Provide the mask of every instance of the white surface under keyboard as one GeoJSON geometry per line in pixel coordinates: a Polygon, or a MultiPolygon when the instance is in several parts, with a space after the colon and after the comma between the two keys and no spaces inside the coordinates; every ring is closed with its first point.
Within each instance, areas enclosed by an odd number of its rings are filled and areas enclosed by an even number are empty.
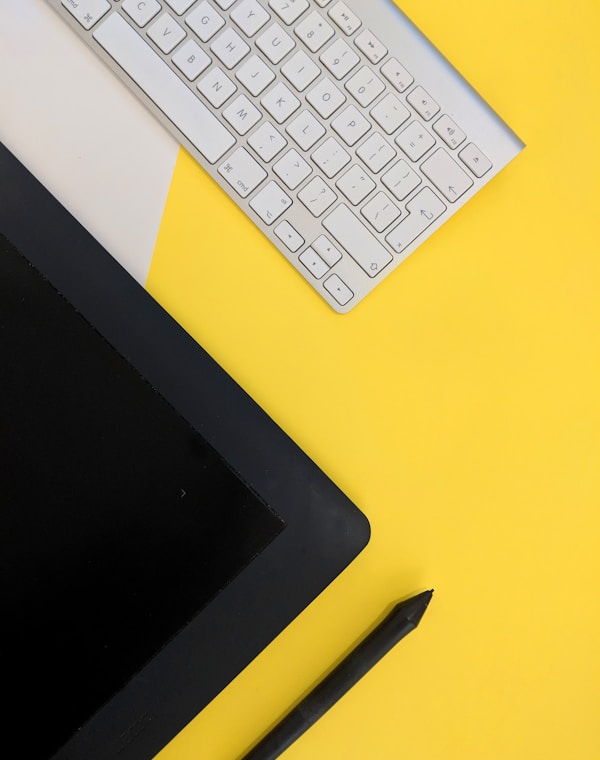
{"type": "Polygon", "coordinates": [[[352,308],[509,161],[524,146],[390,0],[149,0],[144,4],[126,0],[119,5],[107,0],[47,0],[143,101],[241,207],[313,287],[339,313],[352,308]]]}

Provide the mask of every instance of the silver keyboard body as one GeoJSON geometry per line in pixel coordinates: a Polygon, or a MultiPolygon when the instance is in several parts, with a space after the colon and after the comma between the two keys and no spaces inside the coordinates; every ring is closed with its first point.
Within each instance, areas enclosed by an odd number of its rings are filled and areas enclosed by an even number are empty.
{"type": "Polygon", "coordinates": [[[133,0],[47,0],[235,201],[306,280],[339,314],[349,311],[522,149],[522,142],[391,0],[133,0]]]}

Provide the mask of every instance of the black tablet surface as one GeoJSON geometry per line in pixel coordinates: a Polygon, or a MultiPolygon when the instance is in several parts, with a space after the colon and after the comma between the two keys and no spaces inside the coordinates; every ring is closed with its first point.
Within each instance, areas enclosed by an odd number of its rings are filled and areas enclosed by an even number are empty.
{"type": "Polygon", "coordinates": [[[2,611],[3,683],[8,697],[4,736],[17,735],[30,760],[147,760],[155,754],[267,645],[362,549],[370,536],[366,518],[178,324],[112,259],[4,147],[0,146],[0,585],[2,611]]]}

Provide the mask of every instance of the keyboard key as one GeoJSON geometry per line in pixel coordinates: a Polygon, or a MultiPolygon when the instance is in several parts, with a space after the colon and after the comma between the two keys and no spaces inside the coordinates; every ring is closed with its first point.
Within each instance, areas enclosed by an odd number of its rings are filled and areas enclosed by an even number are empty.
{"type": "Polygon", "coordinates": [[[223,116],[226,120],[235,130],[239,135],[244,135],[262,118],[262,114],[245,95],[239,95],[223,112],[223,116]]]}
{"type": "Polygon", "coordinates": [[[413,107],[421,117],[427,121],[431,120],[440,110],[439,104],[421,87],[417,85],[407,96],[407,100],[413,107]]]}
{"type": "Polygon", "coordinates": [[[387,235],[386,240],[397,254],[401,252],[438,218],[444,213],[446,207],[430,188],[425,187],[407,205],[408,216],[393,230],[387,235]]]}
{"type": "Polygon", "coordinates": [[[177,51],[171,60],[190,82],[194,80],[211,64],[211,59],[196,42],[190,39],[182,46],[177,51]]]}
{"type": "Polygon", "coordinates": [[[354,294],[350,288],[345,284],[337,274],[332,274],[323,284],[325,288],[342,307],[349,303],[354,296],[354,294]]]}
{"type": "Polygon", "coordinates": [[[376,185],[361,167],[355,164],[336,182],[336,185],[346,197],[353,205],[358,205],[375,189],[376,185]]]}
{"type": "Polygon", "coordinates": [[[383,98],[370,112],[370,114],[383,130],[389,135],[393,134],[410,116],[410,112],[394,95],[390,93],[383,98]]]}
{"type": "Polygon", "coordinates": [[[286,85],[280,82],[260,100],[263,106],[276,121],[280,124],[287,120],[301,105],[299,101],[286,85]]]}
{"type": "Polygon", "coordinates": [[[322,145],[312,154],[311,158],[326,176],[331,179],[343,169],[351,160],[351,156],[334,137],[330,137],[322,143],[322,145]]]}
{"type": "Polygon", "coordinates": [[[296,21],[309,7],[309,3],[308,0],[269,0],[269,6],[279,17],[286,25],[290,25],[296,21]]]}
{"type": "Polygon", "coordinates": [[[384,192],[378,192],[361,210],[361,214],[367,219],[377,232],[381,233],[401,216],[401,212],[384,192]]]}
{"type": "Polygon", "coordinates": [[[421,170],[425,174],[450,202],[455,202],[459,198],[473,186],[473,180],[458,165],[444,149],[440,148],[429,158],[421,165],[421,170]]]}
{"type": "Polygon", "coordinates": [[[411,75],[396,58],[391,58],[382,66],[381,71],[386,78],[395,88],[397,90],[402,93],[414,82],[414,78],[411,75]]]}
{"type": "Polygon", "coordinates": [[[331,126],[347,145],[352,146],[356,144],[371,128],[371,124],[356,107],[351,105],[346,108],[337,118],[332,121],[331,126]]]}
{"type": "Polygon", "coordinates": [[[267,172],[252,157],[244,148],[240,147],[219,167],[218,171],[235,190],[241,197],[246,198],[267,176],[267,172]]]}
{"type": "Polygon", "coordinates": [[[342,254],[330,241],[325,235],[321,235],[313,242],[312,247],[330,267],[333,267],[338,261],[342,259],[342,254]]]}
{"type": "Polygon", "coordinates": [[[340,204],[330,215],[323,220],[323,225],[333,237],[352,257],[370,277],[374,277],[386,267],[393,259],[391,255],[345,204],[340,204]]]}
{"type": "Polygon", "coordinates": [[[237,1],[235,0],[215,0],[216,4],[223,10],[227,10],[237,1]]]}
{"type": "Polygon", "coordinates": [[[422,180],[416,172],[403,159],[398,162],[387,172],[382,176],[381,181],[393,194],[397,200],[404,200],[414,189],[420,185],[422,180]]]}
{"type": "Polygon", "coordinates": [[[94,34],[94,38],[106,51],[128,74],[165,115],[176,124],[184,135],[211,164],[216,163],[236,142],[234,137],[127,22],[121,15],[113,13],[98,28],[94,34]]]}
{"type": "Polygon", "coordinates": [[[160,12],[161,7],[157,0],[148,0],[144,3],[140,3],[139,0],[124,0],[121,6],[123,10],[139,27],[143,27],[160,12]]]}
{"type": "Polygon", "coordinates": [[[266,224],[271,225],[292,205],[292,200],[275,181],[271,181],[250,201],[250,205],[254,210],[266,224]]]}
{"type": "Polygon", "coordinates": [[[110,9],[111,5],[107,0],[79,0],[75,3],[68,0],[62,0],[62,4],[83,27],[88,30],[92,28],[110,9]]]}
{"type": "MultiPolygon", "coordinates": [[[[164,0],[167,4],[177,15],[181,15],[191,7],[196,0],[164,0]]],[[[134,3],[141,7],[145,4],[139,0],[134,0],[134,3]]]]}
{"type": "Polygon", "coordinates": [[[473,143],[469,143],[466,147],[461,150],[459,157],[463,162],[478,178],[482,177],[485,173],[491,169],[492,163],[473,143]]]}
{"type": "Polygon", "coordinates": [[[237,90],[236,86],[219,67],[215,67],[208,72],[198,83],[197,88],[215,108],[220,108],[237,90]]]}
{"type": "Polygon", "coordinates": [[[298,153],[295,149],[291,149],[273,166],[273,170],[285,183],[290,190],[294,190],[311,174],[312,170],[310,166],[298,153]]]}
{"type": "Polygon", "coordinates": [[[449,116],[443,114],[433,125],[433,129],[451,149],[454,149],[464,142],[466,135],[455,123],[449,116]]]}
{"type": "Polygon", "coordinates": [[[232,69],[250,52],[250,48],[237,32],[232,28],[227,28],[223,33],[212,42],[210,49],[219,59],[227,69],[232,69]]]}
{"type": "Polygon", "coordinates": [[[298,193],[298,197],[301,201],[315,217],[319,217],[336,201],[338,197],[320,177],[315,177],[298,193]]]}
{"type": "Polygon", "coordinates": [[[236,77],[246,88],[255,97],[262,93],[274,80],[276,75],[270,67],[265,64],[260,57],[254,55],[241,66],[236,73],[236,77]]]}
{"type": "Polygon", "coordinates": [[[203,0],[197,8],[196,8],[186,17],[185,22],[199,38],[203,42],[208,42],[225,24],[225,20],[212,7],[206,0],[203,0]]]}
{"type": "Polygon", "coordinates": [[[329,16],[346,35],[351,35],[360,28],[362,21],[342,2],[337,2],[328,13],[329,16]]]}
{"type": "Polygon", "coordinates": [[[385,86],[381,80],[372,72],[372,70],[365,66],[356,73],[345,85],[347,89],[363,107],[367,107],[385,90],[385,86]]]}
{"type": "Polygon", "coordinates": [[[299,260],[316,279],[320,279],[322,277],[328,272],[330,268],[312,248],[308,247],[299,257],[299,260]]]}
{"type": "Polygon", "coordinates": [[[394,159],[397,154],[396,150],[385,140],[379,132],[375,132],[356,150],[357,154],[365,163],[370,170],[374,173],[379,173],[388,164],[394,159]]]}
{"type": "Polygon", "coordinates": [[[329,78],[325,77],[307,94],[306,99],[317,111],[323,118],[328,119],[346,100],[345,96],[333,83],[329,78]]]}
{"type": "Polygon", "coordinates": [[[326,23],[320,14],[314,11],[295,28],[295,33],[304,43],[310,51],[314,53],[324,46],[327,41],[333,37],[335,33],[332,27],[326,23]]]}
{"type": "Polygon", "coordinates": [[[295,41],[284,30],[279,24],[272,24],[256,41],[256,45],[266,56],[275,65],[280,63],[295,46],[295,41]]]}
{"type": "Polygon", "coordinates": [[[315,145],[318,141],[326,132],[325,127],[308,111],[304,109],[288,126],[286,130],[288,134],[292,137],[302,150],[307,151],[315,145]]]}
{"type": "Polygon", "coordinates": [[[245,34],[249,37],[253,36],[269,21],[270,17],[269,13],[255,0],[244,0],[231,12],[230,17],[245,34]]]}
{"type": "Polygon", "coordinates": [[[293,57],[282,66],[281,71],[283,74],[299,92],[303,91],[318,77],[321,72],[319,66],[302,50],[298,50],[293,57]]]}
{"type": "Polygon", "coordinates": [[[269,122],[264,122],[255,133],[248,138],[248,143],[264,161],[269,162],[284,149],[288,142],[275,127],[269,122]]]}
{"type": "Polygon", "coordinates": [[[338,80],[343,78],[359,63],[360,58],[342,39],[338,39],[320,55],[320,60],[323,64],[338,80]]]}
{"type": "Polygon", "coordinates": [[[277,236],[286,246],[289,250],[295,253],[304,245],[305,241],[303,237],[298,232],[286,219],[274,228],[274,232],[277,236]]]}
{"type": "Polygon", "coordinates": [[[175,21],[169,14],[165,13],[160,17],[149,28],[147,33],[149,38],[152,39],[162,52],[166,54],[170,53],[185,37],[186,33],[176,21],[175,21]]]}
{"type": "Polygon", "coordinates": [[[377,64],[387,55],[388,51],[387,49],[373,33],[368,30],[365,30],[359,34],[355,40],[356,45],[369,60],[372,64],[377,64]]]}
{"type": "Polygon", "coordinates": [[[419,122],[414,121],[404,130],[399,135],[395,141],[407,156],[413,161],[417,161],[435,145],[435,140],[419,122]]]}

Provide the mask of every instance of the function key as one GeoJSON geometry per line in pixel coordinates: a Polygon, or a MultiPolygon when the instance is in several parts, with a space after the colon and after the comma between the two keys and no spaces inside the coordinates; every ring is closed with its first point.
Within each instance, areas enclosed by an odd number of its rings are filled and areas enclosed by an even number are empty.
{"type": "Polygon", "coordinates": [[[396,58],[391,58],[382,66],[381,71],[386,78],[399,92],[403,92],[413,83],[414,79],[408,71],[400,64],[396,58]]]}
{"type": "Polygon", "coordinates": [[[406,98],[421,117],[427,121],[431,120],[440,110],[439,104],[421,87],[417,85],[406,98]]]}
{"type": "Polygon", "coordinates": [[[451,149],[454,149],[464,142],[466,135],[455,123],[449,116],[443,115],[433,125],[433,129],[451,149]]]}
{"type": "Polygon", "coordinates": [[[388,51],[386,47],[377,39],[373,33],[368,30],[365,30],[359,34],[355,40],[356,45],[373,64],[377,64],[387,55],[388,51]]]}
{"type": "Polygon", "coordinates": [[[473,173],[477,178],[481,177],[492,168],[492,162],[481,152],[477,146],[470,142],[458,155],[463,162],[473,173]]]}
{"type": "Polygon", "coordinates": [[[362,24],[361,20],[342,2],[339,2],[334,5],[327,14],[346,35],[351,35],[359,29],[362,24]]]}

